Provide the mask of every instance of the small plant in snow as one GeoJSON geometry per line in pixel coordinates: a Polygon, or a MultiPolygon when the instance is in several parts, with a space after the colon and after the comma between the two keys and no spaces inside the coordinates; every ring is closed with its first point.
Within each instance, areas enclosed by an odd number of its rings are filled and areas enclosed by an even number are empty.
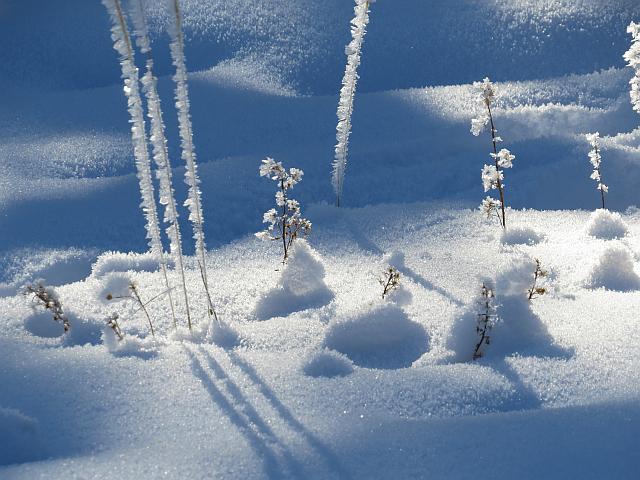
{"type": "Polygon", "coordinates": [[[599,132],[588,134],[587,133],[586,138],[592,148],[588,154],[590,162],[594,169],[590,177],[592,179],[596,182],[596,187],[600,192],[602,209],[605,209],[605,194],[608,193],[608,186],[602,183],[601,164],[602,160],[601,155],[601,151],[599,143],[599,132]]]}
{"type": "Polygon", "coordinates": [[[481,287],[478,302],[481,309],[477,319],[476,331],[478,338],[473,355],[474,360],[480,358],[484,355],[483,348],[489,345],[491,340],[490,332],[498,320],[497,312],[497,308],[495,304],[495,294],[493,288],[487,285],[487,283],[483,283],[481,287]]]}
{"type": "Polygon", "coordinates": [[[512,168],[512,163],[516,156],[506,149],[498,150],[498,143],[502,142],[502,138],[497,135],[492,112],[492,106],[496,96],[494,87],[488,77],[481,82],[475,82],[473,85],[477,92],[478,103],[482,106],[482,110],[478,117],[471,119],[471,133],[475,136],[479,136],[486,127],[490,126],[493,151],[490,155],[494,161],[491,165],[484,164],[481,176],[485,193],[491,190],[498,190],[499,200],[488,197],[482,202],[480,209],[489,217],[496,214],[502,227],[506,228],[505,204],[504,195],[504,178],[503,169],[512,168]]]}
{"type": "Polygon", "coordinates": [[[541,263],[538,258],[534,260],[536,265],[534,273],[534,277],[532,286],[528,289],[527,294],[528,300],[532,300],[545,294],[547,289],[538,283],[548,276],[548,272],[541,267],[541,263]]]}
{"type": "Polygon", "coordinates": [[[633,109],[638,113],[640,113],[640,24],[631,22],[626,31],[632,36],[632,43],[630,49],[622,56],[627,63],[627,65],[634,69],[635,73],[634,77],[630,81],[630,96],[633,109]]]}
{"type": "Polygon", "coordinates": [[[376,0],[355,0],[354,17],[351,21],[351,28],[352,40],[346,47],[347,63],[342,83],[337,113],[338,118],[335,153],[333,164],[332,182],[336,196],[336,206],[340,206],[343,188],[344,178],[347,161],[349,139],[351,132],[351,120],[358,77],[357,70],[360,63],[362,46],[369,18],[369,7],[376,0]]]}
{"type": "Polygon", "coordinates": [[[148,322],[151,334],[155,339],[155,330],[149,313],[146,307],[149,304],[163,294],[161,294],[144,303],[142,299],[137,285],[133,280],[129,280],[125,291],[114,293],[108,293],[106,296],[106,300],[110,301],[115,300],[124,300],[131,299],[139,306],[139,310],[143,311],[148,322]]]}
{"type": "Polygon", "coordinates": [[[311,230],[312,225],[310,221],[302,217],[299,202],[288,197],[288,191],[301,181],[304,171],[293,167],[288,171],[283,167],[281,162],[276,162],[272,158],[268,157],[263,160],[259,170],[260,176],[268,177],[278,183],[278,190],[275,195],[276,204],[277,208],[269,210],[264,214],[263,221],[269,225],[267,229],[255,234],[258,238],[269,240],[281,240],[283,248],[283,265],[287,261],[290,250],[294,242],[301,234],[306,236],[311,230]]]}
{"type": "Polygon", "coordinates": [[[120,341],[124,339],[124,335],[122,331],[118,322],[119,316],[117,313],[113,313],[112,315],[108,317],[106,323],[108,327],[112,330],[118,339],[120,341]]]}
{"type": "Polygon", "coordinates": [[[389,266],[385,271],[383,277],[378,280],[381,286],[383,287],[382,298],[383,299],[399,287],[401,274],[395,267],[389,266]]]}
{"type": "Polygon", "coordinates": [[[62,325],[65,333],[69,331],[70,327],[70,322],[64,313],[62,305],[56,293],[51,287],[47,287],[41,282],[34,285],[27,285],[24,290],[24,295],[32,295],[33,300],[51,312],[54,320],[62,325]]]}

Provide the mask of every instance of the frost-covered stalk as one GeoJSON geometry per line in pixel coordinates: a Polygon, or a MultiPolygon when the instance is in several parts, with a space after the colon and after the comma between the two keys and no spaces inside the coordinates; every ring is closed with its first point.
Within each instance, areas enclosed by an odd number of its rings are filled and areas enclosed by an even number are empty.
{"type": "Polygon", "coordinates": [[[496,212],[502,227],[506,229],[506,223],[503,174],[503,170],[512,167],[512,162],[515,158],[508,149],[498,150],[497,145],[503,140],[497,135],[492,112],[492,105],[495,99],[495,89],[488,77],[481,82],[475,82],[473,85],[477,92],[478,103],[482,106],[482,111],[479,116],[471,120],[471,133],[477,137],[489,124],[491,136],[493,152],[490,154],[494,161],[493,165],[484,165],[482,172],[482,179],[485,192],[494,189],[498,190],[500,199],[496,200],[488,197],[483,201],[480,208],[489,216],[496,212]]]}
{"type": "Polygon", "coordinates": [[[588,154],[590,162],[594,169],[590,177],[592,179],[596,182],[596,187],[600,192],[601,195],[602,209],[605,209],[605,193],[608,193],[608,186],[602,183],[601,166],[601,160],[602,162],[599,140],[599,133],[598,132],[591,134],[587,134],[586,138],[592,148],[588,154]]]}
{"type": "MultiPolygon", "coordinates": [[[[170,243],[170,251],[177,269],[181,277],[187,319],[187,323],[191,325],[191,315],[186,283],[180,227],[178,221],[178,214],[173,186],[171,165],[168,151],[160,99],[157,89],[157,79],[152,72],[154,64],[151,53],[151,47],[142,0],[134,0],[132,3],[131,14],[135,28],[136,42],[141,52],[147,56],[145,74],[142,78],[143,89],[147,100],[148,115],[151,125],[151,134],[150,138],[153,148],[153,157],[157,167],[156,176],[159,181],[159,192],[160,204],[164,206],[164,222],[168,224],[166,230],[170,243]]],[[[173,314],[174,310],[170,287],[166,273],[166,268],[164,268],[166,284],[173,314]]]]}
{"type": "Polygon", "coordinates": [[[632,35],[632,43],[630,48],[623,56],[628,65],[634,69],[635,73],[634,77],[630,81],[630,96],[633,109],[640,114],[640,24],[631,22],[626,31],[632,35]]]}
{"type": "MultiPolygon", "coordinates": [[[[147,146],[146,129],[142,104],[139,87],[139,79],[138,70],[135,64],[133,48],[129,31],[120,0],[103,0],[102,2],[108,11],[112,24],[111,31],[115,49],[119,54],[125,93],[127,100],[130,117],[132,141],[134,146],[134,153],[138,179],[142,198],[141,206],[146,219],[147,237],[152,254],[159,260],[168,287],[166,260],[162,244],[154,193],[151,170],[151,165],[147,146]]],[[[171,300],[171,306],[173,314],[173,304],[171,300]]]]}
{"type": "Polygon", "coordinates": [[[281,240],[283,248],[283,265],[287,261],[291,247],[300,234],[306,235],[310,232],[312,225],[308,220],[302,217],[299,202],[288,197],[288,191],[301,181],[304,172],[296,168],[290,168],[288,172],[280,162],[276,162],[272,158],[268,157],[263,160],[259,170],[260,176],[265,176],[277,182],[278,190],[275,195],[276,203],[279,210],[271,209],[264,214],[263,222],[270,224],[267,229],[254,235],[265,240],[281,240]]]}
{"type": "Polygon", "coordinates": [[[476,330],[478,337],[478,341],[475,347],[473,358],[475,360],[483,356],[483,346],[488,346],[490,343],[490,332],[498,319],[496,312],[497,310],[495,303],[495,295],[492,287],[483,282],[480,291],[480,296],[478,301],[481,311],[478,315],[476,330]]]}
{"type": "Polygon", "coordinates": [[[383,299],[399,287],[401,274],[394,266],[389,266],[385,271],[383,277],[378,280],[379,284],[383,287],[382,298],[383,299]]]}
{"type": "Polygon", "coordinates": [[[355,0],[356,5],[354,9],[355,16],[351,21],[351,28],[352,40],[346,47],[347,63],[343,80],[337,112],[338,118],[335,153],[333,168],[332,182],[336,196],[336,204],[339,208],[341,200],[348,153],[348,145],[351,132],[351,119],[353,111],[355,93],[358,77],[357,70],[360,63],[362,46],[369,18],[369,6],[376,0],[355,0]]]}
{"type": "Polygon", "coordinates": [[[196,155],[193,140],[193,134],[190,113],[190,104],[188,91],[186,63],[184,52],[184,36],[182,28],[182,19],[179,0],[168,0],[169,8],[174,21],[169,23],[169,32],[171,39],[170,50],[173,63],[176,71],[173,77],[175,84],[175,103],[178,114],[179,129],[182,149],[182,159],[186,162],[185,182],[188,186],[188,197],[184,204],[189,210],[189,219],[192,224],[198,262],[208,303],[208,313],[218,319],[210,297],[206,264],[206,247],[203,228],[204,221],[201,200],[200,181],[197,171],[196,155]]]}

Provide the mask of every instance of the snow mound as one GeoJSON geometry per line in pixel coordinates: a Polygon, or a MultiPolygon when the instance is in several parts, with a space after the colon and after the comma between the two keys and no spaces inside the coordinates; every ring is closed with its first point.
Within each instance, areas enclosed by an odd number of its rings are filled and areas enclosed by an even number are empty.
{"type": "MultiPolygon", "coordinates": [[[[557,345],[544,324],[531,308],[532,302],[527,299],[527,289],[532,286],[535,262],[527,256],[510,260],[497,275],[495,281],[485,280],[485,285],[494,285],[496,314],[498,319],[488,332],[490,343],[481,347],[482,357],[493,358],[502,358],[514,354],[550,357],[566,357],[571,353],[557,345]]],[[[453,361],[458,362],[471,361],[480,337],[476,330],[479,314],[484,313],[483,301],[475,300],[461,317],[454,322],[446,342],[446,347],[453,352],[453,361]]],[[[479,279],[478,286],[483,282],[479,279]]]]}
{"type": "Polygon", "coordinates": [[[107,303],[124,299],[130,298],[131,294],[130,289],[131,280],[128,274],[120,272],[111,273],[104,277],[100,283],[97,291],[97,295],[102,303],[107,303]]]}
{"type": "Polygon", "coordinates": [[[369,368],[394,369],[409,367],[429,349],[429,336],[421,325],[410,320],[402,309],[396,305],[389,303],[380,303],[366,306],[355,316],[334,322],[329,328],[325,336],[324,345],[329,348],[344,354],[348,357],[357,365],[369,368]]]}
{"type": "Polygon", "coordinates": [[[533,245],[542,242],[545,236],[528,227],[518,226],[514,227],[508,227],[502,234],[500,239],[502,244],[511,245],[533,245]]]}
{"type": "Polygon", "coordinates": [[[30,333],[35,336],[45,338],[54,338],[61,337],[64,333],[64,329],[62,324],[54,320],[52,314],[46,311],[35,312],[24,320],[24,328],[30,333]]]}
{"type": "Polygon", "coordinates": [[[313,377],[343,377],[348,375],[353,372],[353,365],[350,359],[344,355],[335,351],[326,348],[322,350],[314,352],[307,358],[303,367],[303,371],[305,375],[313,377]]]}
{"type": "Polygon", "coordinates": [[[227,323],[212,321],[208,331],[207,336],[211,341],[213,343],[224,349],[232,349],[242,344],[242,339],[236,330],[227,323]]]}
{"type": "Polygon", "coordinates": [[[117,357],[135,357],[146,360],[153,358],[157,355],[157,344],[155,340],[150,337],[142,339],[132,335],[125,334],[123,339],[119,339],[110,327],[105,327],[102,331],[102,340],[104,345],[111,354],[117,357]]]}
{"type": "Polygon", "coordinates": [[[585,283],[588,288],[604,288],[609,290],[622,291],[630,291],[640,289],[640,278],[634,269],[634,263],[633,258],[628,248],[621,244],[615,244],[606,249],[593,267],[585,283]]]}
{"type": "Polygon", "coordinates": [[[0,436],[2,449],[0,447],[0,465],[6,465],[14,463],[21,463],[27,461],[32,460],[38,456],[36,452],[41,448],[38,436],[38,424],[36,420],[23,414],[18,410],[0,407],[0,436]]]}
{"type": "Polygon", "coordinates": [[[327,304],[335,297],[324,282],[325,270],[319,255],[304,240],[300,239],[296,242],[291,255],[287,263],[281,271],[277,286],[262,296],[255,309],[255,314],[258,319],[263,320],[280,316],[286,316],[292,313],[312,308],[317,308],[327,304]]]}
{"type": "Polygon", "coordinates": [[[620,214],[616,212],[611,212],[605,209],[598,209],[591,214],[590,219],[587,225],[587,231],[588,235],[601,239],[610,240],[624,237],[629,233],[627,225],[624,222],[620,214]]]}
{"type": "MultiPolygon", "coordinates": [[[[138,254],[140,253],[105,252],[98,257],[96,261],[92,266],[91,272],[93,276],[99,277],[112,272],[142,271],[151,272],[156,272],[159,268],[159,262],[157,256],[150,253],[138,254]]],[[[168,267],[173,268],[171,260],[167,257],[168,267]]]]}

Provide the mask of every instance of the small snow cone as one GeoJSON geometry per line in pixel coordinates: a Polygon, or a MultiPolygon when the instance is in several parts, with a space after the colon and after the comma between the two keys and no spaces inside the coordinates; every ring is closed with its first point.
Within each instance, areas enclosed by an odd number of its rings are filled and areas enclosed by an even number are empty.
{"type": "Polygon", "coordinates": [[[285,316],[291,313],[312,308],[317,308],[325,305],[333,299],[334,295],[324,282],[325,270],[320,257],[318,253],[314,251],[304,239],[298,239],[289,253],[288,261],[281,270],[277,286],[269,291],[259,300],[255,311],[256,317],[263,320],[278,316],[285,316]]]}

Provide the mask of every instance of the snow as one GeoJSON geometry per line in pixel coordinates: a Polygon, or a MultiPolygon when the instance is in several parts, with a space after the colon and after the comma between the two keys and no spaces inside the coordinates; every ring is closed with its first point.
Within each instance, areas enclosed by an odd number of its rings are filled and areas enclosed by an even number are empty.
{"type": "Polygon", "coordinates": [[[598,209],[592,213],[592,214],[587,225],[587,233],[592,236],[600,239],[611,240],[625,237],[629,232],[628,226],[623,221],[619,213],[617,212],[611,212],[605,209],[598,209]]]}
{"type": "Polygon", "coordinates": [[[306,360],[303,368],[304,374],[313,377],[342,377],[348,375],[353,372],[353,364],[348,357],[335,351],[326,349],[311,353],[306,360]]]}
{"type": "Polygon", "coordinates": [[[390,369],[408,367],[429,349],[429,338],[423,327],[419,324],[410,320],[401,308],[391,304],[373,304],[362,307],[353,315],[343,319],[339,318],[329,325],[324,341],[326,346],[344,354],[357,365],[372,368],[385,368],[390,369]]]}
{"type": "Polygon", "coordinates": [[[280,269],[276,286],[262,295],[256,306],[255,314],[258,319],[264,320],[278,316],[286,316],[294,312],[324,306],[332,300],[334,295],[324,282],[325,270],[319,255],[315,252],[304,239],[298,239],[293,245],[292,252],[285,265],[280,269]]]}
{"type": "MultiPolygon", "coordinates": [[[[638,2],[593,0],[476,0],[375,2],[361,62],[341,209],[332,208],[331,163],[335,141],[335,113],[354,3],[343,1],[182,0],[193,139],[197,147],[209,288],[220,322],[211,319],[191,235],[183,234],[185,279],[194,327],[189,331],[179,265],[168,265],[167,281],[175,290],[176,329],[157,257],[148,254],[125,97],[109,35],[109,19],[99,2],[22,0],[0,10],[0,215],[0,479],[119,478],[522,478],[637,479],[637,433],[640,428],[639,244],[640,118],[630,102],[629,85],[635,73],[621,56],[632,44],[626,26],[640,18],[638,2]],[[278,242],[260,242],[254,236],[273,201],[273,185],[258,176],[259,161],[267,155],[306,173],[294,192],[313,228],[305,242],[299,239],[285,266],[278,242]],[[469,135],[477,93],[472,84],[488,76],[495,81],[494,115],[500,135],[517,158],[506,176],[507,231],[477,210],[485,195],[479,176],[483,163],[491,163],[489,137],[469,135]],[[473,360],[478,315],[477,292],[483,281],[494,286],[497,320],[481,358],[473,360]],[[40,278],[54,289],[72,326],[66,335],[51,314],[19,291],[40,278]],[[585,134],[601,132],[603,179],[610,188],[604,212],[592,179],[585,134]],[[157,330],[153,338],[144,314],[135,300],[105,301],[107,290],[130,297],[129,282],[134,282],[157,330]],[[382,300],[379,278],[390,265],[400,272],[400,287],[382,300]],[[548,275],[539,280],[546,292],[528,301],[537,259],[548,275]],[[107,323],[116,314],[124,335],[120,341],[107,323]]],[[[183,202],[187,196],[177,123],[165,3],[145,0],[168,144],[182,232],[192,231],[183,202]]]]}
{"type": "Polygon", "coordinates": [[[634,268],[634,259],[628,248],[623,244],[615,244],[610,246],[602,253],[593,267],[586,281],[586,285],[592,288],[605,288],[610,290],[625,291],[636,290],[640,288],[640,278],[634,268]]]}

